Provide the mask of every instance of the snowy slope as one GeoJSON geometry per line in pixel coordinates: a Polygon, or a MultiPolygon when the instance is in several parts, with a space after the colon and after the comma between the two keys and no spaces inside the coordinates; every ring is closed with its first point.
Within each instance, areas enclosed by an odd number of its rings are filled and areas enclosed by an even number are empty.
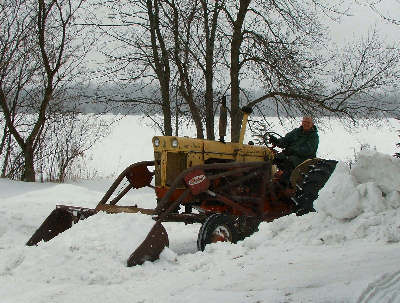
{"type": "MultiPolygon", "coordinates": [[[[125,266],[126,259],[143,239],[153,224],[150,217],[136,214],[98,215],[88,218],[51,241],[34,247],[23,246],[27,240],[56,204],[62,204],[95,207],[112,179],[85,181],[68,184],[29,184],[0,179],[0,302],[8,303],[43,302],[283,302],[400,302],[400,177],[400,161],[388,155],[367,150],[358,155],[358,160],[350,170],[345,163],[340,162],[315,203],[318,212],[299,217],[292,215],[267,223],[261,223],[259,232],[237,244],[219,243],[207,246],[204,252],[196,252],[196,239],[200,224],[164,223],[170,238],[170,247],[165,249],[158,261],[131,268],[125,266]]],[[[136,204],[148,207],[154,206],[154,194],[147,189],[129,194],[121,204],[136,204]]]]}

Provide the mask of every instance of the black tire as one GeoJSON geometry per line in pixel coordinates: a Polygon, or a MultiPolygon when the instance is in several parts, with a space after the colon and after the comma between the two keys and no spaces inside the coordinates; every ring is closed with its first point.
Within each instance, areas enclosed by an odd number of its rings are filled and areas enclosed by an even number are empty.
{"type": "Polygon", "coordinates": [[[198,234],[197,245],[198,250],[204,251],[206,245],[212,243],[220,242],[220,241],[224,242],[228,241],[232,243],[236,243],[239,239],[239,235],[234,223],[234,219],[229,215],[217,214],[213,214],[208,217],[202,225],[200,229],[198,234]]]}
{"type": "Polygon", "coordinates": [[[245,217],[238,217],[237,224],[234,225],[239,227],[237,228],[238,232],[238,237],[237,241],[240,241],[250,236],[256,232],[258,231],[259,224],[261,223],[261,220],[257,218],[245,217]]]}
{"type": "Polygon", "coordinates": [[[300,216],[305,214],[311,212],[315,211],[313,207],[313,202],[317,199],[319,190],[322,189],[336,167],[337,161],[331,160],[324,160],[322,159],[310,167],[310,170],[306,173],[302,182],[297,188],[295,193],[292,199],[296,206],[296,214],[300,216]]]}

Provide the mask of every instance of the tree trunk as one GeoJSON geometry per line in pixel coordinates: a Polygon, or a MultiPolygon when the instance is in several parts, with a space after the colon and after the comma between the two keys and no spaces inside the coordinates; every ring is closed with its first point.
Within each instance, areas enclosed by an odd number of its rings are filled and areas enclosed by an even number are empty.
{"type": "Polygon", "coordinates": [[[0,155],[4,154],[3,153],[3,152],[5,145],[6,139],[8,136],[7,127],[5,124],[2,137],[0,145],[0,155]]]}
{"type": "MultiPolygon", "coordinates": [[[[239,65],[239,51],[241,40],[240,42],[240,37],[235,37],[235,34],[232,41],[231,58],[231,66],[230,70],[231,84],[231,114],[230,112],[231,120],[231,142],[237,142],[239,141],[241,122],[241,118],[239,105],[240,103],[239,96],[240,92],[239,75],[240,68],[239,65]]],[[[238,32],[237,35],[241,35],[238,32]]]]}
{"type": "Polygon", "coordinates": [[[221,10],[220,4],[218,0],[214,2],[214,6],[211,21],[209,17],[208,5],[208,1],[201,1],[203,9],[204,21],[204,29],[206,40],[206,45],[205,82],[206,86],[205,97],[205,103],[206,107],[205,111],[206,121],[206,128],[207,138],[210,140],[215,140],[214,121],[214,92],[213,88],[214,72],[214,51],[216,35],[216,32],[218,24],[218,17],[221,10]]]}
{"type": "Polygon", "coordinates": [[[215,140],[214,127],[214,115],[213,92],[213,71],[214,49],[214,41],[210,41],[210,35],[208,32],[208,28],[207,26],[206,57],[206,65],[205,80],[206,84],[205,101],[206,108],[205,110],[206,116],[206,127],[207,139],[211,140],[215,140]]]}
{"type": "MultiPolygon", "coordinates": [[[[182,84],[180,87],[180,90],[181,94],[185,100],[189,107],[193,121],[194,121],[196,129],[196,137],[200,139],[204,139],[203,129],[203,125],[201,119],[201,117],[198,106],[194,102],[192,93],[188,90],[191,88],[185,89],[182,84]]],[[[184,81],[189,85],[190,85],[187,81],[183,80],[180,81],[184,81]]]]}
{"type": "Polygon", "coordinates": [[[167,87],[166,83],[162,83],[162,81],[160,81],[163,101],[162,106],[164,125],[164,135],[167,136],[172,136],[173,132],[172,125],[172,118],[170,102],[169,93],[169,87],[167,87]]]}
{"type": "Polygon", "coordinates": [[[214,127],[214,116],[213,95],[213,77],[212,73],[208,73],[207,75],[206,73],[206,91],[205,95],[206,115],[206,125],[207,139],[211,140],[215,140],[214,127]]]}
{"type": "Polygon", "coordinates": [[[164,123],[164,135],[168,136],[172,136],[173,131],[172,128],[170,96],[169,92],[170,84],[170,71],[168,50],[167,49],[160,29],[159,16],[159,9],[157,0],[154,1],[154,7],[151,0],[146,0],[147,12],[149,18],[151,39],[152,55],[154,62],[154,69],[160,84],[162,101],[162,107],[164,123]],[[158,48],[161,48],[161,56],[159,53],[158,48]]]}
{"type": "MultiPolygon", "coordinates": [[[[188,72],[189,69],[188,64],[189,60],[188,59],[189,51],[187,47],[182,48],[181,44],[185,44],[185,42],[182,43],[179,36],[179,26],[180,22],[178,9],[174,4],[172,7],[174,12],[172,21],[173,25],[174,48],[173,57],[178,70],[179,76],[179,89],[180,93],[189,107],[191,115],[196,127],[197,138],[203,139],[204,138],[202,121],[199,109],[193,98],[192,85],[188,72]]],[[[190,37],[189,35],[194,11],[192,11],[188,18],[187,24],[188,30],[186,34],[186,43],[189,44],[190,37]]]]}
{"type": "Polygon", "coordinates": [[[3,147],[5,152],[4,158],[3,165],[1,173],[1,177],[4,178],[6,177],[8,165],[9,160],[11,152],[11,143],[12,139],[11,137],[11,133],[8,133],[7,137],[4,137],[4,142],[1,143],[5,145],[2,145],[1,151],[3,154],[3,147]]]}
{"type": "Polygon", "coordinates": [[[35,182],[35,178],[34,159],[34,152],[32,144],[27,144],[24,149],[24,159],[25,159],[23,176],[22,177],[22,181],[29,182],[35,182]]]}
{"type": "Polygon", "coordinates": [[[195,109],[191,110],[191,112],[193,119],[195,123],[196,129],[196,137],[200,139],[203,139],[204,137],[203,130],[203,126],[199,112],[197,106],[195,109]]]}
{"type": "Polygon", "coordinates": [[[240,101],[239,97],[240,91],[239,75],[240,69],[240,49],[242,41],[242,28],[248,9],[251,0],[240,0],[240,5],[236,20],[233,24],[233,31],[231,45],[231,66],[230,70],[231,84],[231,142],[239,142],[240,132],[241,126],[242,114],[240,110],[240,101]]]}

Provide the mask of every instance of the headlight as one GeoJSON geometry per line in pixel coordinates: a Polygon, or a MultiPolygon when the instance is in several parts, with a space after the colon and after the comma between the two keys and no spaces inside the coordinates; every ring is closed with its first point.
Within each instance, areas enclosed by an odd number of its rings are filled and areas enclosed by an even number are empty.
{"type": "Polygon", "coordinates": [[[154,146],[157,147],[160,145],[160,141],[159,138],[155,138],[154,141],[154,146]]]}
{"type": "Polygon", "coordinates": [[[171,146],[175,148],[178,147],[178,141],[176,138],[172,140],[171,145],[171,146]]]}

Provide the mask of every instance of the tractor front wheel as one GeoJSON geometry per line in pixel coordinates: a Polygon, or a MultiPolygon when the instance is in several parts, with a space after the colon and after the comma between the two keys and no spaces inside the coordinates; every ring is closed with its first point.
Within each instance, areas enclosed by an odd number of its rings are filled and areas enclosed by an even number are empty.
{"type": "Polygon", "coordinates": [[[217,214],[211,214],[205,221],[201,227],[199,231],[197,242],[197,246],[199,251],[204,251],[206,245],[211,243],[222,242],[227,242],[236,243],[239,239],[239,235],[234,223],[234,219],[229,215],[217,214]]]}

